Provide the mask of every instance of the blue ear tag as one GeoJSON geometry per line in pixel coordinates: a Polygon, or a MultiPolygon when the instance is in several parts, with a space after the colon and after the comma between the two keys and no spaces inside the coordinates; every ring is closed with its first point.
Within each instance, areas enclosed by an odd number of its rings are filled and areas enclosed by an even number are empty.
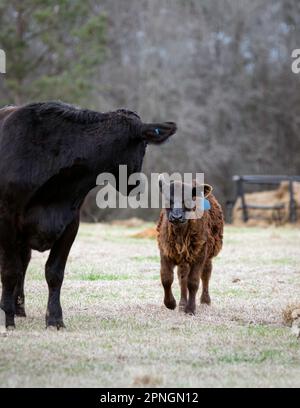
{"type": "Polygon", "coordinates": [[[204,211],[207,211],[211,209],[211,206],[209,201],[205,198],[204,199],[204,206],[203,204],[204,208],[204,211]]]}
{"type": "Polygon", "coordinates": [[[159,128],[156,128],[155,131],[158,136],[160,133],[160,132],[159,128]]]}
{"type": "Polygon", "coordinates": [[[208,199],[207,199],[202,196],[201,199],[201,207],[203,211],[207,211],[211,209],[211,205],[208,199]]]}

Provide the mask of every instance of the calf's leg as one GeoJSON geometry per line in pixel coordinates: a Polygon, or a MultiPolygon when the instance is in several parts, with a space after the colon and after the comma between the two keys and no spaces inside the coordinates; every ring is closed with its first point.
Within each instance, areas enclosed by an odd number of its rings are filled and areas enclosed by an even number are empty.
{"type": "Polygon", "coordinates": [[[177,270],[178,278],[181,290],[181,296],[179,304],[179,308],[184,309],[187,303],[188,292],[187,283],[189,271],[189,266],[187,265],[183,265],[185,266],[178,266],[178,272],[177,270]]]}
{"type": "Polygon", "coordinates": [[[174,278],[174,265],[168,261],[165,257],[161,256],[161,280],[164,290],[164,303],[167,308],[171,309],[175,309],[176,307],[176,301],[173,295],[172,290],[172,286],[174,278]]]}
{"type": "Polygon", "coordinates": [[[195,314],[196,306],[196,295],[199,287],[200,279],[201,266],[199,264],[191,266],[190,273],[189,272],[187,283],[188,290],[189,292],[188,301],[184,311],[188,314],[195,314]]]}
{"type": "Polygon", "coordinates": [[[70,250],[78,231],[79,223],[79,214],[73,222],[67,226],[63,234],[57,242],[53,246],[46,264],[45,272],[49,293],[46,317],[46,327],[56,327],[58,330],[64,327],[62,310],[60,300],[60,294],[64,276],[65,267],[70,250]]]}
{"type": "Polygon", "coordinates": [[[201,304],[205,304],[210,305],[211,303],[211,301],[209,293],[209,283],[211,275],[212,269],[212,261],[210,260],[208,261],[207,261],[204,267],[201,275],[202,287],[202,292],[200,300],[201,304]]]}

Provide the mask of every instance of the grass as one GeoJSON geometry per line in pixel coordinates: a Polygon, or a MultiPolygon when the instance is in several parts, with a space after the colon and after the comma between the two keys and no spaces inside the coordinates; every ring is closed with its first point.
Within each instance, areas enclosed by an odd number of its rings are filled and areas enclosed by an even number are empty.
{"type": "Polygon", "coordinates": [[[131,258],[134,261],[145,263],[159,263],[160,261],[160,257],[157,255],[153,256],[135,256],[131,258]]]}
{"type": "Polygon", "coordinates": [[[84,281],[117,281],[130,279],[130,277],[131,276],[122,274],[121,276],[116,274],[100,274],[92,272],[91,273],[85,274],[80,275],[81,280],[84,281]]]}
{"type": "MultiPolygon", "coordinates": [[[[192,387],[300,387],[300,343],[282,323],[281,311],[288,303],[299,302],[300,276],[300,230],[287,228],[226,228],[224,248],[214,264],[211,286],[212,307],[198,306],[196,316],[190,317],[178,311],[167,310],[162,304],[163,293],[159,280],[159,255],[155,240],[130,238],[132,234],[143,229],[117,226],[83,224],[70,255],[62,295],[62,302],[67,330],[58,332],[46,331],[44,325],[47,291],[43,268],[48,254],[35,253],[27,274],[26,289],[27,319],[17,319],[17,329],[6,337],[0,337],[0,387],[124,387],[133,386],[192,387]]],[[[178,300],[179,288],[175,277],[174,292],[178,300]]]]}

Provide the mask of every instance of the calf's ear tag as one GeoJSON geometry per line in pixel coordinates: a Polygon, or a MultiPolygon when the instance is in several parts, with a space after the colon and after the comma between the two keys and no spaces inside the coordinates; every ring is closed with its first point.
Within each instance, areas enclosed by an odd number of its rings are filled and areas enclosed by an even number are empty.
{"type": "Polygon", "coordinates": [[[204,199],[203,203],[204,211],[207,211],[211,209],[211,205],[209,201],[205,198],[204,199]]]}
{"type": "Polygon", "coordinates": [[[207,199],[202,196],[201,201],[201,208],[203,211],[207,211],[211,209],[211,205],[208,199],[207,199]]]}

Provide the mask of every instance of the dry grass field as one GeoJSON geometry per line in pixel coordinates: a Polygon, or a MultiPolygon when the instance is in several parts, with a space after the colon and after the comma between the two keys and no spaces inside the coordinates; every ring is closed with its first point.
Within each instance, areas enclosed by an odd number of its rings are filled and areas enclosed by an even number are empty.
{"type": "MultiPolygon", "coordinates": [[[[62,293],[62,301],[67,329],[63,331],[45,331],[44,326],[47,292],[43,269],[47,254],[35,254],[28,272],[26,286],[28,319],[17,319],[17,329],[5,337],[0,337],[0,387],[125,387],[129,386],[196,387],[300,387],[300,341],[291,335],[290,329],[283,325],[281,311],[289,303],[300,300],[300,230],[287,228],[226,228],[224,250],[215,262],[211,286],[212,307],[198,307],[196,317],[186,316],[181,312],[167,310],[162,304],[163,293],[159,278],[159,254],[154,240],[131,238],[132,234],[142,230],[150,224],[135,228],[120,226],[83,224],[70,256],[62,293]]],[[[176,277],[174,286],[177,299],[179,291],[176,277]]]]}

